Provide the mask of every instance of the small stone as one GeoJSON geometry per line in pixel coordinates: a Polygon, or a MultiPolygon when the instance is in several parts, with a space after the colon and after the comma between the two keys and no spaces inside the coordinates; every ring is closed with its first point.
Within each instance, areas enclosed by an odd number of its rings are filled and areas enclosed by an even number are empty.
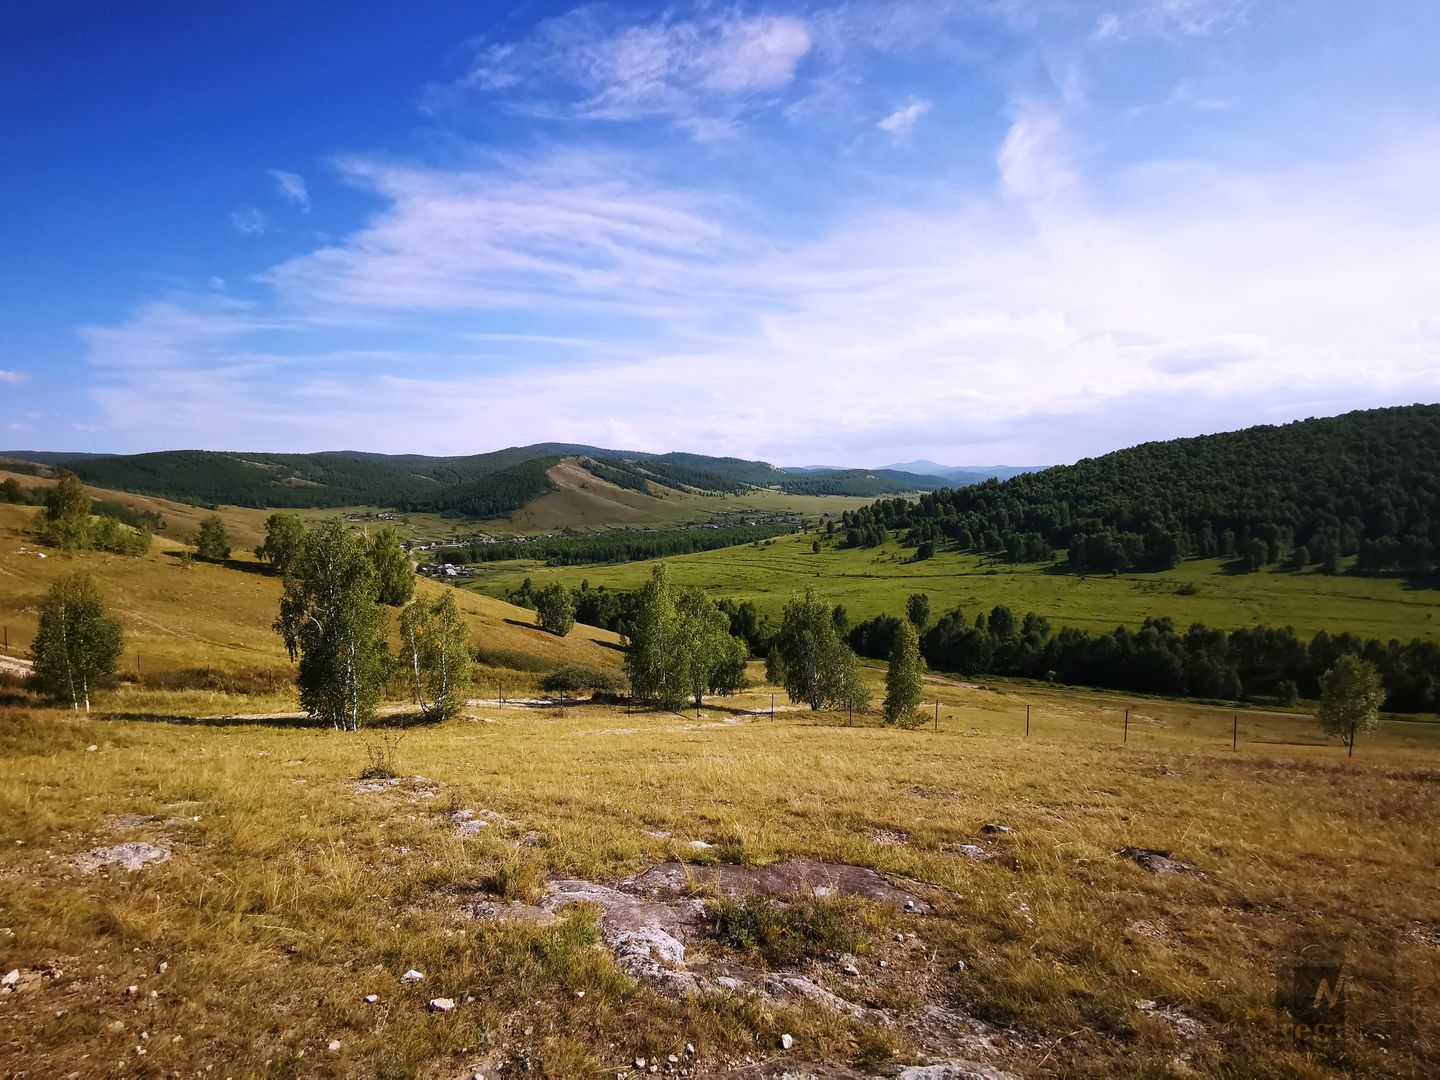
{"type": "Polygon", "coordinates": [[[379,996],[375,994],[369,994],[364,997],[364,1002],[368,1004],[376,1004],[379,1000],[379,996]]]}
{"type": "Polygon", "coordinates": [[[328,1044],[327,1048],[329,1052],[334,1053],[339,1051],[342,1045],[340,1041],[332,1039],[328,1044]]]}
{"type": "Polygon", "coordinates": [[[157,974],[165,974],[168,969],[168,962],[162,960],[157,966],[157,974]]]}
{"type": "Polygon", "coordinates": [[[107,1030],[111,1033],[115,1034],[122,1033],[125,1029],[124,1021],[114,1020],[107,1025],[107,1030]]]}
{"type": "Polygon", "coordinates": [[[894,935],[894,940],[897,942],[903,942],[905,939],[905,935],[902,933],[898,933],[894,935]]]}
{"type": "Polygon", "coordinates": [[[428,1004],[429,1009],[434,1012],[449,1013],[455,1009],[455,1003],[452,999],[446,998],[436,998],[430,1000],[428,1004]]]}
{"type": "Polygon", "coordinates": [[[575,994],[577,999],[583,999],[585,996],[585,991],[581,990],[577,990],[575,994]]]}
{"type": "Polygon", "coordinates": [[[696,1052],[694,1045],[688,1042],[685,1046],[684,1051],[687,1056],[693,1056],[696,1052]]]}
{"type": "Polygon", "coordinates": [[[968,969],[966,963],[962,960],[958,960],[954,962],[951,970],[957,973],[963,972],[968,969]]]}
{"type": "Polygon", "coordinates": [[[841,969],[843,974],[850,977],[858,977],[860,973],[858,966],[852,963],[847,963],[841,969]]]}
{"type": "Polygon", "coordinates": [[[882,959],[878,961],[878,967],[882,968],[882,969],[887,967],[887,962],[882,959]]]}
{"type": "Polygon", "coordinates": [[[425,978],[424,974],[414,969],[409,969],[400,978],[401,983],[413,983],[421,981],[425,978]]]}
{"type": "Polygon", "coordinates": [[[782,1049],[788,1051],[793,1047],[794,1043],[793,1036],[787,1033],[781,1035],[780,1044],[782,1049]]]}
{"type": "Polygon", "coordinates": [[[7,987],[15,986],[18,982],[20,977],[20,973],[18,969],[13,969],[0,978],[0,985],[7,987]]]}
{"type": "Polygon", "coordinates": [[[86,747],[86,752],[95,752],[99,750],[98,745],[92,744],[86,747]]]}
{"type": "Polygon", "coordinates": [[[1003,825],[991,823],[987,823],[981,827],[980,833],[986,835],[1004,835],[1013,834],[1013,828],[1003,825]]]}
{"type": "Polygon", "coordinates": [[[680,1054],[671,1054],[666,1060],[672,1065],[680,1065],[680,1054]]]}
{"type": "Polygon", "coordinates": [[[636,1069],[645,1069],[647,1065],[647,1058],[637,1056],[634,1060],[633,1064],[636,1069]]]}
{"type": "Polygon", "coordinates": [[[913,900],[906,900],[904,904],[904,909],[908,911],[914,911],[915,905],[913,900]]]}
{"type": "Polygon", "coordinates": [[[139,993],[139,987],[135,985],[128,985],[124,992],[126,996],[133,996],[139,993]]]}

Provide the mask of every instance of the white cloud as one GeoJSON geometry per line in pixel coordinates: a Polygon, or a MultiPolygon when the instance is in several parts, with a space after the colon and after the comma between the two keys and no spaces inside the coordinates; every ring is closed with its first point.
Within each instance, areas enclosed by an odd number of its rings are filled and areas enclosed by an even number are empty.
{"type": "Polygon", "coordinates": [[[230,215],[230,221],[233,228],[242,235],[252,236],[264,234],[269,228],[270,224],[269,217],[262,211],[254,207],[246,206],[233,211],[230,215]]]}
{"type": "Polygon", "coordinates": [[[279,193],[286,199],[299,207],[304,214],[310,212],[311,202],[305,180],[298,174],[278,169],[267,169],[267,173],[275,182],[279,193]]]}
{"type": "Polygon", "coordinates": [[[1126,40],[1142,36],[1177,37],[1192,37],[1225,31],[1243,23],[1250,5],[1249,0],[1134,0],[1129,7],[1119,11],[1106,11],[1098,20],[1092,36],[1099,41],[1126,40]]]}
{"type": "Polygon", "coordinates": [[[684,285],[695,267],[726,254],[739,240],[722,220],[723,200],[699,193],[660,187],[632,174],[629,163],[612,155],[564,154],[527,162],[500,160],[487,169],[443,171],[356,157],[336,163],[346,180],[389,199],[391,205],[346,241],[279,264],[263,277],[299,305],[330,304],[405,310],[608,306],[652,310],[692,304],[700,298],[684,295],[684,285]]]}
{"type": "Polygon", "coordinates": [[[687,19],[666,16],[649,23],[618,23],[608,9],[584,7],[545,22],[526,41],[492,45],[482,51],[462,85],[474,90],[527,95],[532,109],[603,120],[632,120],[654,116],[676,121],[699,137],[713,137],[729,132],[732,114],[756,97],[785,88],[813,44],[805,21],[793,15],[743,15],[733,11],[687,19]]]}
{"type": "Polygon", "coordinates": [[[1066,129],[1060,114],[1053,106],[1027,100],[1016,107],[1014,118],[996,158],[1003,188],[1011,196],[1034,203],[1044,203],[1071,189],[1076,181],[1067,150],[1066,129]]]}
{"type": "Polygon", "coordinates": [[[929,110],[931,106],[929,101],[917,100],[897,109],[879,121],[877,127],[899,138],[904,137],[929,110]]]}
{"type": "Polygon", "coordinates": [[[260,355],[245,346],[258,329],[285,331],[287,322],[237,306],[150,305],[124,326],[87,331],[93,358],[107,369],[98,398],[110,421],[176,444],[203,430],[215,444],[300,448],[360,442],[376,449],[448,452],[551,439],[753,455],[787,463],[843,455],[858,462],[897,444],[1014,460],[1051,460],[1182,430],[1219,430],[1296,414],[1440,397],[1440,338],[1429,281],[1440,232],[1431,194],[1440,184],[1440,134],[1420,131],[1401,144],[1333,166],[1241,174],[1192,165],[1148,166],[1109,178],[1103,198],[1072,171],[1059,118],[1039,104],[1021,107],[998,155],[1002,191],[848,216],[818,240],[782,247],[767,241],[726,201],[645,181],[617,160],[567,156],[458,172],[353,159],[345,170],[392,205],[344,242],[273,268],[268,276],[285,310],[338,321],[376,308],[456,327],[454,354],[398,367],[327,368],[325,357],[260,355]],[[602,343],[558,365],[494,364],[466,350],[476,336],[500,349],[567,335],[558,321],[594,317],[585,332],[602,343]],[[297,382],[293,393],[274,392],[276,371],[297,382]]]}
{"type": "Polygon", "coordinates": [[[28,376],[25,373],[11,370],[0,370],[0,383],[12,385],[19,385],[25,382],[28,376]]]}

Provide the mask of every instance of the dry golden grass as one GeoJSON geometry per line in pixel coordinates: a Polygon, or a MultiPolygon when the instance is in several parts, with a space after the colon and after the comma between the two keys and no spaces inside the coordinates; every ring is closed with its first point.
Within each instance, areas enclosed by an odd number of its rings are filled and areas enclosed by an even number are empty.
{"type": "MultiPolygon", "coordinates": [[[[823,961],[807,961],[832,989],[900,1010],[933,1001],[1012,1030],[1014,1041],[992,1061],[1018,1075],[1423,1075],[1440,1050],[1434,1003],[1440,923],[1434,872],[1440,861],[1440,724],[1387,720],[1349,759],[1304,716],[1244,710],[1231,751],[1232,710],[1047,687],[927,683],[940,723],[906,731],[800,710],[768,715],[769,687],[682,715],[609,708],[473,708],[449,724],[341,735],[281,716],[261,723],[236,718],[294,709],[290,666],[271,630],[280,583],[248,562],[183,569],[166,539],[145,559],[20,555],[30,509],[0,507],[0,611],[16,644],[28,644],[36,602],[54,576],[80,566],[96,572],[122,616],[145,678],[101,695],[91,719],[42,707],[13,686],[0,692],[0,971],[24,971],[24,989],[0,996],[0,1075],[460,1076],[503,1060],[504,1075],[611,1076],[638,1056],[661,1060],[694,1042],[702,1075],[752,1059],[825,1071],[917,1060],[908,1035],[824,1012],[724,994],[676,1003],[625,976],[602,948],[584,911],[547,927],[476,922],[465,902],[484,893],[528,900],[554,875],[613,881],[667,858],[697,858],[688,840],[715,844],[700,857],[758,864],[795,856],[855,863],[924,883],[936,916],[867,911],[874,936],[861,983],[849,985],[823,961]],[[1395,977],[1409,984],[1414,1029],[1389,1044],[1367,1036],[1306,1053],[1275,1032],[1275,969],[1300,931],[1344,940],[1356,1006],[1395,977]],[[79,875],[76,855],[130,839],[164,843],[173,857],[132,874],[79,875]],[[399,769],[430,781],[367,794],[353,786],[382,739],[396,741],[399,769]],[[1170,850],[1205,873],[1158,879],[1115,855],[1126,844],[1170,850]],[[455,809],[490,810],[511,821],[462,838],[445,817],[455,809]],[[1146,998],[1200,1021],[1206,1035],[1190,1039],[1133,1004],[1146,998]],[[960,851],[991,820],[1016,832],[983,842],[999,857],[978,863],[960,851]],[[450,1016],[427,1013],[424,1002],[443,995],[460,1003],[450,1016]],[[397,982],[410,966],[427,974],[417,987],[397,982]],[[788,1055],[775,1048],[782,1031],[798,1040],[788,1055]]],[[[614,636],[580,627],[565,640],[535,630],[529,613],[478,595],[460,595],[479,645],[544,659],[618,664],[614,636]]]]}
{"type": "Polygon", "coordinates": [[[0,949],[7,969],[55,965],[64,974],[0,1000],[0,1071],[6,1074],[467,1076],[475,1064],[505,1060],[505,1075],[614,1076],[638,1055],[660,1060],[694,1042],[705,1073],[751,1057],[827,1071],[847,1062],[914,1061],[905,1037],[810,1008],[792,1010],[725,994],[677,1004],[619,973],[582,914],[548,927],[475,922],[462,907],[487,881],[497,893],[527,897],[548,874],[614,880],[708,840],[729,858],[758,863],[796,855],[861,864],[931,885],[937,916],[882,914],[874,952],[895,976],[866,985],[882,1005],[938,1001],[1015,1030],[1019,1041],[994,1062],[1021,1076],[1424,1075],[1438,1053],[1435,867],[1440,864],[1435,728],[1388,722],[1348,760],[1301,718],[1249,712],[1232,753],[1228,711],[1042,688],[990,690],[940,685],[940,729],[896,730],[805,711],[747,715],[770,702],[767,688],[684,716],[610,708],[478,709],[462,721],[407,730],[398,750],[402,770],[433,780],[430,799],[407,787],[375,795],[354,791],[367,737],[282,725],[82,719],[16,700],[0,709],[0,949]],[[1376,985],[1387,945],[1414,988],[1414,1032],[1390,1045],[1361,1037],[1322,1054],[1302,1053],[1274,1032],[1274,967],[1297,930],[1345,936],[1354,997],[1376,985]],[[147,837],[172,846],[173,858],[135,873],[81,878],[68,860],[97,845],[147,837]],[[1114,855],[1125,844],[1170,849],[1205,875],[1156,878],[1114,855]],[[1206,1025],[1207,1038],[1189,1041],[1134,1007],[1137,998],[1175,1007],[1206,1025]],[[461,839],[444,817],[451,808],[490,809],[514,822],[461,839]],[[992,844],[1001,859],[976,863],[956,851],[992,820],[1016,829],[992,844]],[[461,1003],[448,1017],[424,1010],[436,995],[461,1003]],[[156,815],[151,824],[116,826],[125,814],[156,815]],[[427,975],[415,988],[397,981],[412,966],[427,975]],[[781,1031],[798,1041],[788,1056],[775,1049],[781,1031]],[[1129,743],[1119,743],[1125,706],[1132,708],[1129,743]],[[891,929],[919,935],[895,945],[891,929]]]}
{"type": "MultiPolygon", "coordinates": [[[[120,667],[122,676],[139,676],[142,683],[162,674],[187,673],[190,685],[204,687],[217,674],[286,673],[292,670],[280,637],[270,628],[278,612],[281,582],[250,554],[237,548],[226,566],[181,560],[183,544],[158,536],[149,554],[139,558],[93,553],[68,555],[36,545],[28,536],[36,508],[0,504],[0,619],[9,640],[9,656],[25,656],[34,637],[40,600],[55,578],[80,569],[94,573],[124,625],[126,644],[120,667]]],[[[534,613],[487,597],[456,590],[457,602],[471,624],[473,637],[491,647],[527,653],[554,661],[619,665],[621,658],[614,633],[580,625],[563,640],[534,628],[534,613]]],[[[421,595],[447,586],[420,579],[416,586],[421,595]]]]}

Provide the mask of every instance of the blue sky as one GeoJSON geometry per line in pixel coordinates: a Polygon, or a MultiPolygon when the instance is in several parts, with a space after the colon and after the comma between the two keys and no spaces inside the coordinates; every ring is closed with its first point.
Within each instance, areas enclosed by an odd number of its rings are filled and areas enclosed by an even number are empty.
{"type": "Polygon", "coordinates": [[[879,463],[922,456],[952,463],[1062,462],[1140,441],[1440,397],[1440,8],[1431,1],[1073,0],[646,5],[475,2],[107,5],[53,0],[0,12],[0,420],[11,448],[131,451],[180,447],[464,453],[547,439],[758,457],[784,464],[879,463]]]}

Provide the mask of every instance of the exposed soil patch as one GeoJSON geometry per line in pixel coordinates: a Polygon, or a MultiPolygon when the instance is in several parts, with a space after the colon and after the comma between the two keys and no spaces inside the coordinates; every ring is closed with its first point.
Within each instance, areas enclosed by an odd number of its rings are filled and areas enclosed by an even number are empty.
{"type": "Polygon", "coordinates": [[[1149,872],[1158,876],[1174,876],[1182,874],[1204,875],[1202,870],[1192,864],[1172,857],[1168,851],[1132,847],[1126,846],[1116,853],[1121,857],[1130,860],[1149,872]]]}
{"type": "Polygon", "coordinates": [[[762,867],[747,867],[730,864],[696,866],[678,862],[661,863],[625,883],[640,892],[655,896],[686,896],[701,892],[714,892],[732,898],[758,895],[778,899],[802,895],[818,897],[848,896],[891,905],[915,914],[933,914],[933,907],[918,895],[894,884],[870,868],[802,859],[794,859],[762,867]]]}
{"type": "Polygon", "coordinates": [[[389,792],[408,794],[413,798],[431,798],[435,796],[434,781],[422,776],[363,779],[356,781],[352,787],[355,794],[377,794],[389,792]]]}
{"type": "Polygon", "coordinates": [[[111,867],[134,872],[153,862],[169,861],[170,852],[167,848],[146,842],[128,842],[122,844],[94,849],[76,858],[75,865],[82,873],[92,873],[111,867]]]}
{"type": "MultiPolygon", "coordinates": [[[[1007,1074],[968,1060],[973,1057],[1000,1057],[1028,1045],[1014,1033],[934,1003],[908,1008],[886,1008],[876,1003],[901,985],[913,986],[948,968],[912,933],[893,933],[894,943],[877,944],[868,960],[846,953],[812,955],[785,969],[757,970],[755,954],[734,954],[712,935],[715,920],[697,893],[711,893],[727,902],[772,903],[788,914],[828,898],[847,898],[891,907],[896,919],[923,918],[934,910],[924,898],[866,867],[799,859],[764,867],[696,866],[669,861],[613,886],[575,879],[556,879],[534,905],[477,898],[467,908],[477,918],[546,923],[574,904],[594,907],[598,934],[621,968],[667,995],[682,998],[719,992],[753,996],[791,1007],[816,1007],[849,1020],[902,1031],[936,1064],[912,1066],[914,1078],[1005,1078],[1007,1074]]],[[[791,1058],[754,1062],[755,1076],[810,1075],[791,1058]]],[[[847,1075],[827,1065],[813,1076],[847,1075]]]]}

